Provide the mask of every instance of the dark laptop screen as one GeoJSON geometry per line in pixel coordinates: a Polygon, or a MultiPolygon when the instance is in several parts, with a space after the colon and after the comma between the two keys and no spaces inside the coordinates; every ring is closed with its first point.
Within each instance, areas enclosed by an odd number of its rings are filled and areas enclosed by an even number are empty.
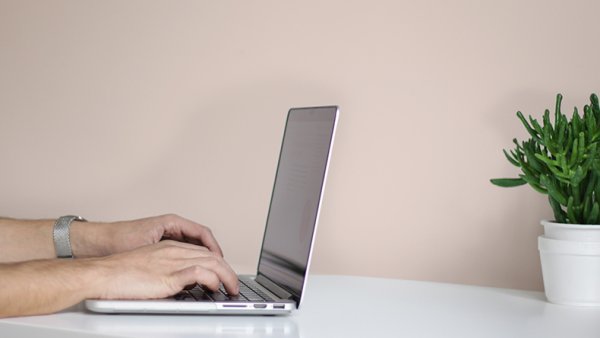
{"type": "Polygon", "coordinates": [[[337,116],[337,107],[327,107],[290,109],[288,115],[272,196],[258,269],[258,274],[266,277],[293,295],[299,302],[309,261],[325,177],[337,116]]]}

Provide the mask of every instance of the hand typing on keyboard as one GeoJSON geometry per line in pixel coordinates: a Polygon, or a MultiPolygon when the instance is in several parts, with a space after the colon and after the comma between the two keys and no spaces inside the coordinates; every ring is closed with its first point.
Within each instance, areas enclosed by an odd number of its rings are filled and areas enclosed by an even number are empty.
{"type": "Polygon", "coordinates": [[[237,276],[233,270],[222,257],[203,247],[187,243],[172,241],[163,241],[147,246],[128,252],[111,256],[100,263],[110,271],[103,276],[97,276],[102,280],[104,285],[99,298],[112,299],[124,299],[163,298],[173,295],[191,284],[200,284],[212,291],[218,291],[222,284],[228,294],[235,295],[239,294],[239,285],[237,276]]]}

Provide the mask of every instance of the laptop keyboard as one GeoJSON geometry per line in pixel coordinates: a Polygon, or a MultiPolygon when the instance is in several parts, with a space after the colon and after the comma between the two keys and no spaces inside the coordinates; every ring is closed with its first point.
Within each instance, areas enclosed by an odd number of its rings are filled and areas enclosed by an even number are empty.
{"type": "Polygon", "coordinates": [[[240,302],[238,301],[246,302],[244,301],[257,302],[274,301],[271,297],[258,288],[257,283],[252,280],[240,280],[239,288],[240,290],[238,295],[228,295],[223,286],[221,285],[218,291],[214,291],[206,290],[198,284],[193,288],[189,290],[184,290],[174,296],[174,299],[182,301],[235,301],[240,302]]]}

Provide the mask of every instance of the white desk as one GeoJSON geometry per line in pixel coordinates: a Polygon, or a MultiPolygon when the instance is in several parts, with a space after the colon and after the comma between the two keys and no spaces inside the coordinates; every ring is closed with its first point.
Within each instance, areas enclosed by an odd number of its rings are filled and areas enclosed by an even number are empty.
{"type": "Polygon", "coordinates": [[[309,281],[306,297],[302,309],[289,317],[192,316],[178,315],[104,315],[85,312],[80,305],[56,315],[0,319],[0,337],[62,337],[215,337],[359,337],[363,338],[396,337],[563,337],[600,337],[600,309],[561,306],[546,303],[543,293],[525,291],[412,281],[342,276],[312,276],[309,281]]]}

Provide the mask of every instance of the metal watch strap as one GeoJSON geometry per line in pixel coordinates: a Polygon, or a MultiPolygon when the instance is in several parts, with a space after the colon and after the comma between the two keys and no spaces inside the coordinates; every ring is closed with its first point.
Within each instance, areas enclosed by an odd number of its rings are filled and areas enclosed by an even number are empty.
{"type": "Polygon", "coordinates": [[[70,241],[70,226],[73,221],[81,221],[85,222],[86,220],[80,216],[69,215],[63,216],[57,219],[53,229],[53,237],[56,254],[58,258],[73,258],[73,256],[70,241]]]}

